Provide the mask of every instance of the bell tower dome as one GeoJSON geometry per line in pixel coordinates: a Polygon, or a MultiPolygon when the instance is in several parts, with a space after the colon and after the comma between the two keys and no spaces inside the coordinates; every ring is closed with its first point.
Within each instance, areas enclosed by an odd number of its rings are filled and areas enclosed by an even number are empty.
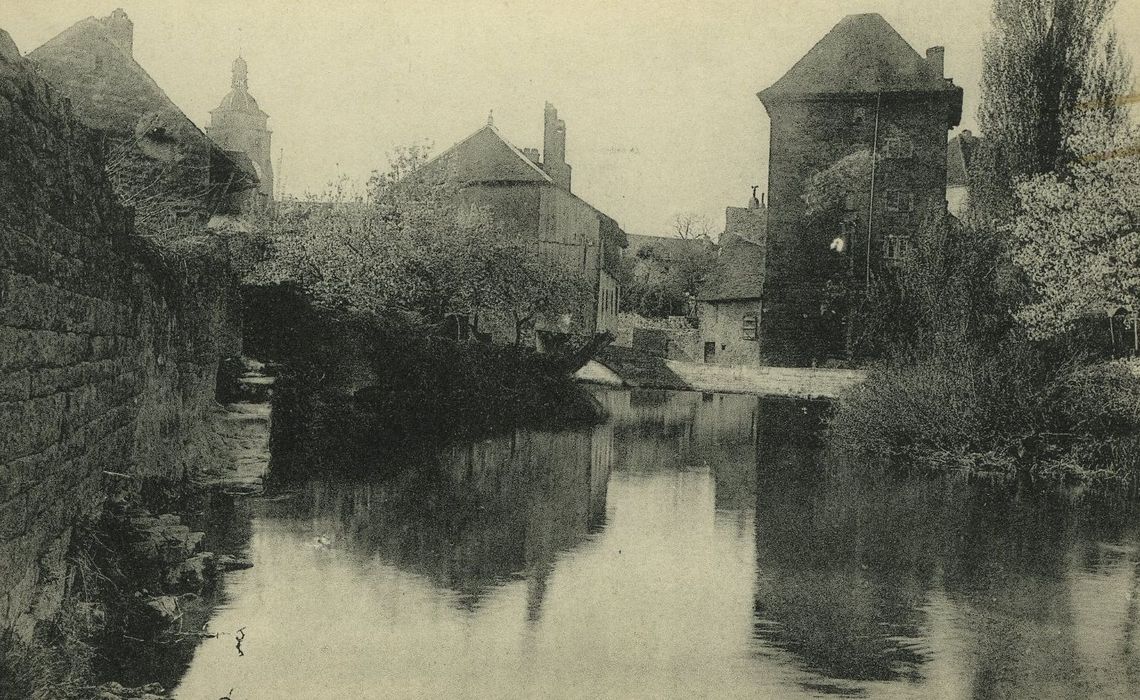
{"type": "Polygon", "coordinates": [[[237,151],[246,154],[254,164],[260,183],[257,190],[265,203],[273,200],[273,173],[271,161],[271,132],[267,127],[268,115],[261,110],[257,102],[249,92],[248,75],[248,64],[240,55],[232,63],[231,90],[222,100],[218,108],[211,111],[210,123],[205,132],[220,146],[227,151],[237,151]]]}

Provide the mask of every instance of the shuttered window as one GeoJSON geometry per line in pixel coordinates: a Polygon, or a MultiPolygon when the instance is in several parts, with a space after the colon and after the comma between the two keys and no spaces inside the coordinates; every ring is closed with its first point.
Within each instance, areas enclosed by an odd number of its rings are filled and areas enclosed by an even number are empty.
{"type": "Polygon", "coordinates": [[[742,336],[744,340],[757,340],[758,336],[758,315],[754,313],[748,313],[743,315],[742,324],[742,336]]]}

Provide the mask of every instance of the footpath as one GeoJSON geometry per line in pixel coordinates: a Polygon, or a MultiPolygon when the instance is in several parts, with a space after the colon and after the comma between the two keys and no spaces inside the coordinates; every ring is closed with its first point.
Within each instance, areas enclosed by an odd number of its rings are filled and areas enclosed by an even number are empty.
{"type": "Polygon", "coordinates": [[[580,381],[616,387],[648,388],[725,393],[738,393],[811,399],[832,399],[865,380],[866,372],[861,370],[810,368],[762,367],[715,365],[664,359],[626,348],[612,347],[606,348],[574,375],[580,381]]]}

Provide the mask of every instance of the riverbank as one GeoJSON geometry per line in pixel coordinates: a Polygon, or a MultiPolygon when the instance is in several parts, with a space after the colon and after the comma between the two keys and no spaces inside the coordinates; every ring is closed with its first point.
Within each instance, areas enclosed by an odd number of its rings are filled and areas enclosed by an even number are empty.
{"type": "Polygon", "coordinates": [[[1140,480],[1140,363],[1136,359],[1092,362],[1074,358],[1057,360],[1028,347],[1011,345],[989,354],[967,352],[917,363],[883,366],[872,371],[866,382],[841,397],[827,431],[833,443],[869,454],[888,456],[899,465],[943,471],[1090,484],[1135,490],[1140,480]]]}
{"type": "Polygon", "coordinates": [[[623,347],[607,347],[593,360],[574,375],[579,381],[614,387],[645,388],[743,394],[806,399],[834,399],[866,380],[866,371],[843,369],[723,366],[664,359],[623,347]]]}

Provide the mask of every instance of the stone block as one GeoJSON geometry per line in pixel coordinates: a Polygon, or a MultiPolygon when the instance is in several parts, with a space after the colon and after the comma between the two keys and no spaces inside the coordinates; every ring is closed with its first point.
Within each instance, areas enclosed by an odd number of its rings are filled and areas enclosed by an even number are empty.
{"type": "Polygon", "coordinates": [[[12,371],[26,368],[57,367],[75,364],[86,359],[91,350],[88,336],[78,334],[0,326],[0,371],[12,371]]]}
{"type": "Polygon", "coordinates": [[[9,402],[26,400],[31,396],[32,390],[31,373],[26,370],[7,373],[0,373],[0,402],[9,402]]]}
{"type": "Polygon", "coordinates": [[[65,397],[60,394],[48,397],[31,399],[17,402],[0,403],[0,426],[4,426],[4,431],[0,435],[0,463],[5,463],[25,456],[43,451],[60,440],[60,417],[63,411],[65,397]]]}

